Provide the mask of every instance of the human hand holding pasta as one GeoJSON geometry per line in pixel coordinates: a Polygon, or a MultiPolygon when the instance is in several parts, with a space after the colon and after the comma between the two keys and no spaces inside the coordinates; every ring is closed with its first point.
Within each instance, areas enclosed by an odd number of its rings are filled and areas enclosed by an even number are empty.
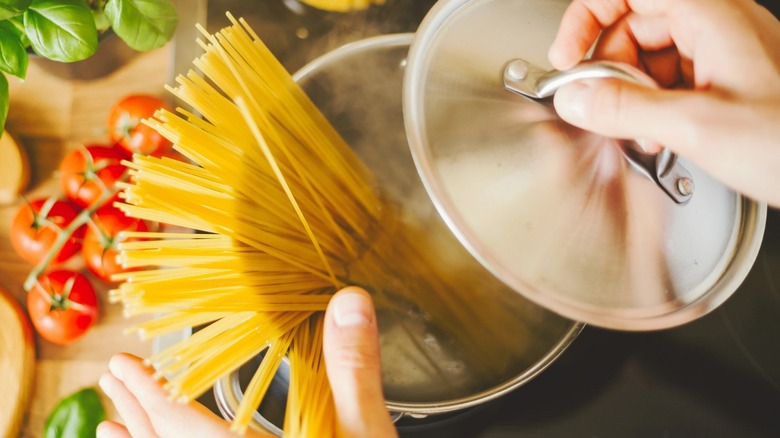
{"type": "Polygon", "coordinates": [[[572,83],[561,88],[555,95],[555,107],[562,118],[576,126],[610,137],[644,139],[659,143],[693,161],[729,186],[757,200],[780,206],[780,53],[780,23],[764,8],[751,0],[574,0],[563,17],[556,39],[548,54],[554,68],[563,70],[571,67],[581,60],[595,43],[593,58],[619,61],[640,67],[653,77],[664,90],[655,90],[618,80],[594,80],[572,83]]]}
{"type": "MultiPolygon", "coordinates": [[[[126,354],[117,354],[109,361],[109,371],[101,377],[99,383],[102,390],[112,401],[125,423],[124,425],[111,421],[105,421],[98,426],[97,437],[145,437],[208,436],[217,438],[234,436],[230,431],[227,423],[198,403],[180,404],[171,402],[159,383],[152,377],[153,371],[144,365],[140,358],[126,354]]],[[[263,436],[259,434],[252,435],[247,436],[263,436]]]]}
{"type": "Polygon", "coordinates": [[[352,437],[389,437],[397,435],[385,405],[382,390],[378,326],[371,296],[363,290],[355,287],[348,287],[337,293],[330,302],[326,311],[323,346],[328,379],[332,388],[337,419],[337,437],[352,437]]]}
{"type": "MultiPolygon", "coordinates": [[[[332,388],[337,417],[337,437],[384,437],[397,436],[385,406],[381,384],[378,330],[372,301],[368,293],[359,288],[349,287],[337,293],[330,302],[325,319],[324,352],[329,380],[332,388]]],[[[204,437],[217,438],[238,436],[229,431],[228,423],[197,403],[181,404],[171,402],[158,381],[152,378],[152,372],[139,358],[125,354],[118,354],[109,361],[109,371],[100,378],[100,386],[113,402],[126,425],[109,421],[101,423],[97,430],[98,438],[136,437],[204,437]]],[[[245,437],[261,437],[270,436],[249,429],[245,437]]]]}

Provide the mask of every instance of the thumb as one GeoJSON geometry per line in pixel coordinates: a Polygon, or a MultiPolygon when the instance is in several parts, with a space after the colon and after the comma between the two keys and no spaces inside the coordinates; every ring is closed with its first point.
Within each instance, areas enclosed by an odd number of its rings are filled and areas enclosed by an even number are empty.
{"type": "Polygon", "coordinates": [[[326,313],[323,347],[327,373],[332,390],[337,417],[337,432],[339,437],[378,437],[395,436],[396,433],[385,405],[382,390],[378,328],[372,300],[367,292],[357,287],[348,287],[338,292],[331,300],[326,313]]]}
{"type": "MultiPolygon", "coordinates": [[[[694,129],[696,125],[688,118],[695,113],[697,94],[680,90],[659,90],[617,79],[595,79],[572,82],[561,87],[554,96],[554,103],[556,110],[561,118],[572,125],[605,136],[622,139],[639,139],[650,143],[658,143],[675,148],[678,145],[691,145],[696,140],[694,129]]],[[[657,147],[647,152],[657,152],[657,147]]]]}

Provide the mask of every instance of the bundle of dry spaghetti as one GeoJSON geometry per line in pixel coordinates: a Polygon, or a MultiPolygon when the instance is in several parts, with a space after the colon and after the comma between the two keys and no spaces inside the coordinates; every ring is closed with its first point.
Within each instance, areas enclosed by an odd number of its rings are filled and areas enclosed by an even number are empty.
{"type": "Polygon", "coordinates": [[[362,10],[366,9],[373,4],[380,5],[384,4],[385,0],[301,0],[302,2],[318,9],[336,12],[344,12],[362,10]]]}
{"type": "Polygon", "coordinates": [[[123,265],[143,269],[120,275],[121,284],[111,292],[111,299],[124,303],[127,314],[165,314],[135,327],[142,337],[152,337],[192,327],[203,327],[191,336],[149,358],[160,376],[171,376],[165,386],[174,399],[188,402],[209,389],[220,377],[234,371],[261,352],[268,350],[244,394],[232,428],[245,432],[284,355],[290,359],[291,377],[284,431],[291,436],[329,436],[334,430],[334,409],[322,357],[322,314],[332,293],[346,284],[358,283],[389,303],[382,292],[397,285],[400,279],[414,286],[393,291],[431,315],[445,331],[462,331],[473,351],[465,351],[463,355],[496,368],[512,358],[493,357],[480,350],[485,336],[492,336],[492,343],[515,342],[524,334],[506,331],[504,321],[480,322],[473,305],[452,291],[465,286],[439,270],[424,232],[397,222],[375,183],[371,174],[246,23],[227,14],[234,24],[211,36],[204,31],[203,55],[193,62],[206,78],[191,71],[177,79],[178,86],[168,89],[195,110],[177,109],[178,115],[161,109],[148,123],[170,140],[192,163],[137,155],[130,164],[132,180],[124,186],[122,210],[131,216],[192,229],[200,233],[127,233],[142,240],[121,243],[123,265]],[[476,322],[480,330],[465,330],[476,322]]]}

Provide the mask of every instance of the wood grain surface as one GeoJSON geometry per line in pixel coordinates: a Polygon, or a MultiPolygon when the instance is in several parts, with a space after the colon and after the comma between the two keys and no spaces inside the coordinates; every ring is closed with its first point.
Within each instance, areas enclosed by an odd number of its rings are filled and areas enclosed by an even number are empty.
{"type": "MultiPolygon", "coordinates": [[[[80,144],[108,142],[105,123],[109,110],[119,99],[130,93],[147,93],[167,98],[162,86],[170,81],[173,44],[157,50],[134,55],[125,64],[106,76],[86,81],[57,77],[32,60],[25,82],[9,78],[11,99],[7,127],[26,151],[30,161],[31,181],[25,194],[28,199],[52,195],[59,191],[55,173],[63,154],[80,144]]],[[[20,437],[42,437],[44,422],[51,410],[62,397],[85,386],[95,386],[109,359],[113,354],[124,351],[147,357],[151,350],[151,343],[138,340],[134,335],[125,335],[123,330],[143,319],[125,319],[119,305],[108,303],[106,297],[109,286],[84,271],[98,291],[100,314],[97,324],[82,338],[67,346],[57,346],[37,337],[35,375],[31,398],[20,437]]],[[[0,284],[25,308],[26,302],[22,284],[32,267],[17,256],[10,243],[10,223],[19,205],[0,206],[0,284]]],[[[83,262],[75,256],[65,266],[74,269],[83,269],[83,262]]],[[[117,419],[116,413],[108,400],[104,399],[109,419],[117,419]]],[[[0,163],[0,172],[5,171],[5,163],[0,163]]]]}
{"type": "Polygon", "coordinates": [[[30,397],[35,369],[35,357],[33,331],[25,311],[12,296],[0,287],[0,377],[0,391],[3,395],[0,399],[0,438],[14,438],[19,434],[30,397]]]}

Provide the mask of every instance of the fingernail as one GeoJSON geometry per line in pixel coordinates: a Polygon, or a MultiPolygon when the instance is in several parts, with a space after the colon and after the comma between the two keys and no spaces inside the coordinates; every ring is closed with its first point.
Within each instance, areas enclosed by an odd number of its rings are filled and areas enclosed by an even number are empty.
{"type": "Polygon", "coordinates": [[[110,371],[114,376],[115,377],[121,381],[123,381],[123,379],[121,371],[119,365],[117,364],[116,357],[113,357],[109,362],[108,366],[110,371]]]}
{"type": "Polygon", "coordinates": [[[560,48],[558,47],[557,38],[550,47],[548,51],[548,59],[555,68],[558,68],[563,65],[565,60],[560,48]]]}
{"type": "Polygon", "coordinates": [[[593,93],[592,87],[586,82],[572,82],[561,87],[556,93],[554,102],[556,110],[561,118],[572,124],[577,124],[585,121],[587,112],[590,105],[593,93]]]}
{"type": "Polygon", "coordinates": [[[100,423],[99,423],[96,429],[96,438],[106,438],[111,436],[110,427],[108,423],[109,422],[104,421],[100,423]]]}
{"type": "Polygon", "coordinates": [[[337,326],[342,327],[350,327],[366,325],[370,324],[371,320],[371,304],[368,298],[358,293],[342,293],[335,296],[332,303],[334,307],[334,320],[337,326]]]}

